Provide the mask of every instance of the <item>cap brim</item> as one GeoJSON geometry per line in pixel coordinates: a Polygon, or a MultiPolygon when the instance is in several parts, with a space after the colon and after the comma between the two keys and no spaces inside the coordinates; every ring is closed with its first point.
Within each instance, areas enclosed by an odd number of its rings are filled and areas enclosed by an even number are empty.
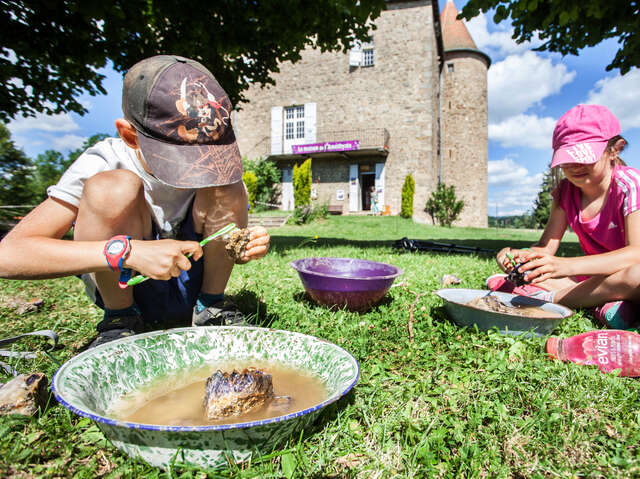
{"type": "Polygon", "coordinates": [[[604,152],[608,142],[604,141],[602,142],[587,142],[559,148],[554,153],[550,168],[552,168],[566,164],[592,164],[598,161],[604,152]]]}
{"type": "Polygon", "coordinates": [[[161,181],[177,188],[200,188],[232,184],[241,181],[243,170],[241,156],[233,133],[228,135],[224,142],[216,144],[175,144],[163,142],[149,137],[139,132],[138,141],[145,161],[154,175],[161,181]]]}

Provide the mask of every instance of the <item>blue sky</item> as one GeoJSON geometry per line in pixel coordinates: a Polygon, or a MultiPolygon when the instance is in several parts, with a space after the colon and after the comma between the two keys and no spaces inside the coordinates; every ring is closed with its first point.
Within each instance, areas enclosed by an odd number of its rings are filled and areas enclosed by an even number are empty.
{"type": "MultiPolygon", "coordinates": [[[[605,67],[613,58],[617,49],[616,40],[606,41],[595,47],[581,51],[579,56],[567,56],[531,51],[537,43],[518,45],[511,39],[511,27],[504,22],[495,26],[490,15],[480,15],[466,24],[479,49],[491,56],[492,64],[488,74],[489,122],[489,185],[488,214],[502,216],[530,212],[551,157],[551,136],[556,121],[565,112],[578,103],[598,103],[608,106],[621,122],[623,134],[630,144],[621,157],[631,166],[640,168],[640,122],[640,70],[635,69],[621,77],[617,71],[606,72],[605,67]]],[[[15,120],[8,125],[15,143],[31,158],[48,149],[54,149],[65,153],[81,146],[85,139],[96,133],[115,134],[114,120],[121,116],[121,75],[108,68],[101,71],[108,76],[104,83],[107,95],[93,97],[86,95],[80,98],[90,112],[84,116],[69,114],[15,120]]],[[[455,3],[460,11],[465,2],[459,0],[455,3]]],[[[439,6],[444,7],[445,1],[441,0],[439,6]]]]}

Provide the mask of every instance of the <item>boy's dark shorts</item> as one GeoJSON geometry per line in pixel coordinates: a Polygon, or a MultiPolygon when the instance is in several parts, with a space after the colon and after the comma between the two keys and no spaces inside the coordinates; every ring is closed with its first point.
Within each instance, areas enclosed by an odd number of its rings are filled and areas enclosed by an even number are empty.
{"type": "MultiPolygon", "coordinates": [[[[151,279],[134,286],[134,299],[137,306],[141,310],[145,328],[150,330],[191,325],[193,307],[201,288],[202,283],[204,262],[202,258],[196,262],[192,261],[192,268],[188,271],[181,271],[180,276],[166,280],[155,280],[151,279]]],[[[187,215],[180,226],[176,239],[200,241],[202,236],[195,232],[191,208],[188,209],[187,215]]],[[[104,304],[97,288],[95,288],[95,304],[104,310],[104,304]]],[[[156,239],[160,239],[154,223],[152,234],[156,239]]],[[[87,294],[93,299],[92,291],[87,286],[87,294]]]]}

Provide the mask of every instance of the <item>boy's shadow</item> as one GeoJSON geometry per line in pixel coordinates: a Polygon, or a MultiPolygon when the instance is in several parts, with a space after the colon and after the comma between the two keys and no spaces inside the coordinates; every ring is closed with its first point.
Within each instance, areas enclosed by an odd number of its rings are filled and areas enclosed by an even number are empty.
{"type": "Polygon", "coordinates": [[[278,315],[268,312],[267,304],[257,296],[255,292],[248,290],[242,290],[237,294],[230,297],[235,303],[245,316],[247,320],[252,326],[269,327],[280,318],[278,315]]]}

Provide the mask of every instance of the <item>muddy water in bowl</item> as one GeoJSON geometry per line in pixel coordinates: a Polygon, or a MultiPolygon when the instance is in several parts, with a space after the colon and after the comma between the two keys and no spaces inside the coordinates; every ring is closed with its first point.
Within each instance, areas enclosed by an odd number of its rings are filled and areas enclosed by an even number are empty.
{"type": "Polygon", "coordinates": [[[542,309],[541,307],[529,305],[517,305],[511,306],[504,303],[494,296],[490,295],[478,297],[466,303],[469,306],[484,310],[533,318],[546,318],[551,319],[564,317],[559,313],[542,309]]]}
{"type": "Polygon", "coordinates": [[[179,379],[173,378],[162,381],[127,396],[114,404],[108,414],[119,420],[136,423],[175,426],[205,426],[231,424],[258,421],[297,412],[306,409],[327,399],[328,391],[322,381],[309,373],[276,363],[258,363],[254,361],[250,364],[237,362],[221,364],[191,372],[179,379]],[[249,370],[260,380],[270,375],[270,394],[265,394],[264,387],[255,387],[255,381],[244,381],[248,376],[241,375],[249,370]],[[206,384],[209,377],[212,386],[218,386],[215,394],[206,384]],[[228,383],[234,369],[239,380],[228,383]],[[244,403],[237,401],[238,397],[250,399],[244,403]],[[236,407],[221,407],[230,405],[230,398],[236,407]]]}

